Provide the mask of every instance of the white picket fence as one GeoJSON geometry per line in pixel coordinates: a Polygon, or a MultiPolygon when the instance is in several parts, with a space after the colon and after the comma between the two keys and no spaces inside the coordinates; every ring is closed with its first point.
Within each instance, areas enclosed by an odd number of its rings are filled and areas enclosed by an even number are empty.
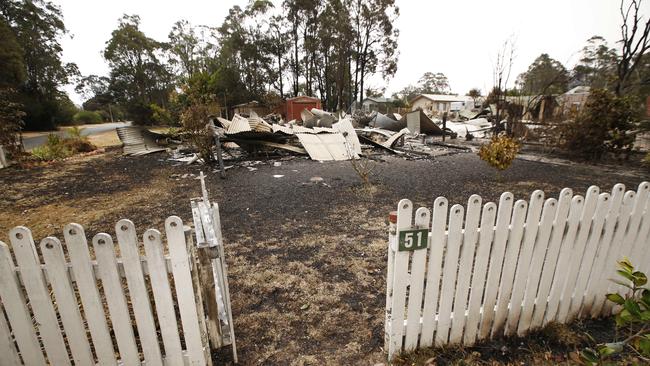
{"type": "Polygon", "coordinates": [[[70,224],[64,227],[64,245],[56,237],[47,237],[36,246],[29,228],[18,226],[9,232],[11,247],[0,241],[0,364],[5,365],[117,365],[140,365],[142,361],[148,365],[211,365],[204,311],[193,252],[191,232],[178,217],[172,216],[165,221],[166,246],[161,237],[161,233],[153,229],[145,230],[140,242],[132,221],[120,220],[115,227],[117,246],[110,234],[100,233],[92,237],[92,250],[90,250],[83,227],[77,224],[70,224]]]}
{"type": "Polygon", "coordinates": [[[413,204],[408,200],[399,201],[396,224],[392,224],[389,238],[385,338],[390,360],[397,353],[423,347],[456,344],[471,345],[477,341],[503,335],[523,335],[552,321],[566,323],[578,317],[596,317],[612,313],[612,305],[605,301],[605,294],[625,289],[608,280],[616,277],[616,261],[626,255],[639,270],[650,271],[650,183],[642,182],[636,191],[625,192],[624,184],[615,185],[611,193],[601,193],[596,185],[589,188],[585,197],[574,195],[571,189],[563,189],[558,199],[552,198],[545,200],[543,191],[534,191],[529,202],[522,200],[514,202],[513,193],[502,193],[498,206],[491,202],[483,205],[479,195],[469,197],[466,214],[463,205],[454,205],[448,210],[448,200],[441,196],[434,201],[432,218],[428,208],[417,208],[413,221],[413,204]],[[428,246],[418,250],[411,250],[418,245],[416,229],[428,229],[428,246]]]}

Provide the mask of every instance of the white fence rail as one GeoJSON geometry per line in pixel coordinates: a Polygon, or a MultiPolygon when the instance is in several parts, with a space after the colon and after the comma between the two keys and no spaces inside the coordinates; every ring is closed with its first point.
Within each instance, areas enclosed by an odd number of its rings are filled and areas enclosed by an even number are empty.
{"type": "Polygon", "coordinates": [[[463,205],[455,205],[448,209],[448,200],[441,196],[434,201],[432,219],[430,209],[417,208],[413,222],[413,204],[408,200],[399,201],[396,223],[392,224],[389,238],[385,341],[390,358],[399,353],[421,347],[455,344],[471,345],[477,341],[500,335],[522,335],[553,321],[566,323],[578,317],[596,317],[612,313],[612,306],[605,302],[605,293],[624,289],[608,280],[615,277],[616,260],[626,256],[642,271],[650,270],[650,183],[642,182],[636,191],[626,191],[623,184],[615,185],[611,193],[601,193],[596,185],[589,188],[585,197],[576,195],[568,188],[562,190],[558,199],[552,198],[545,200],[543,191],[534,191],[529,202],[522,200],[514,202],[513,193],[502,193],[498,206],[491,202],[483,205],[479,195],[469,197],[466,214],[463,205]],[[428,231],[428,243],[417,241],[417,234],[428,231]],[[423,248],[414,250],[420,243],[423,248]]]}
{"type": "Polygon", "coordinates": [[[190,231],[178,217],[172,216],[165,221],[166,244],[159,231],[150,228],[139,239],[132,221],[120,220],[115,227],[117,246],[110,235],[101,232],[92,238],[92,248],[88,245],[84,229],[79,224],[69,224],[64,229],[64,244],[55,237],[44,238],[37,247],[28,228],[19,226],[9,232],[11,246],[0,241],[0,357],[2,365],[115,365],[119,362],[126,365],[140,365],[142,361],[149,365],[211,365],[204,310],[202,305],[190,231]]]}

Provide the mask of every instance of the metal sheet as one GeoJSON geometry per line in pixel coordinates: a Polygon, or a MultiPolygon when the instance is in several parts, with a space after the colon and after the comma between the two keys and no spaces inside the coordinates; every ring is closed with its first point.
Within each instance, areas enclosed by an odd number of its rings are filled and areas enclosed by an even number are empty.
{"type": "Polygon", "coordinates": [[[123,153],[126,155],[140,155],[167,150],[161,147],[157,144],[153,133],[145,129],[134,126],[117,127],[116,130],[117,134],[123,145],[123,153]]]}
{"type": "Polygon", "coordinates": [[[362,153],[361,149],[361,145],[355,130],[349,118],[345,118],[333,125],[334,129],[339,131],[344,137],[346,141],[348,147],[357,155],[362,153]]]}

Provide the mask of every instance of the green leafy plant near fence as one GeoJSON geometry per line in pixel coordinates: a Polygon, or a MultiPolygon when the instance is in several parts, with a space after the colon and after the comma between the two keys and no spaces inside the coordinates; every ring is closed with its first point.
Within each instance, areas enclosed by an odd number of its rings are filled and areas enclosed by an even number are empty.
{"type": "Polygon", "coordinates": [[[647,277],[645,273],[636,270],[627,258],[618,262],[619,268],[617,272],[624,280],[612,280],[618,284],[628,289],[624,294],[612,293],[606,295],[609,300],[622,308],[615,317],[616,324],[620,338],[608,343],[598,345],[597,349],[589,348],[582,351],[580,356],[581,362],[585,365],[601,365],[612,359],[616,355],[627,349],[645,361],[650,363],[650,289],[646,287],[647,277]]]}
{"type": "Polygon", "coordinates": [[[96,146],[91,143],[86,136],[82,135],[83,128],[73,127],[67,131],[68,137],[63,138],[55,134],[48,134],[47,141],[44,145],[34,148],[31,152],[33,156],[39,160],[46,161],[61,160],[77,153],[88,152],[95,150],[96,146]]]}

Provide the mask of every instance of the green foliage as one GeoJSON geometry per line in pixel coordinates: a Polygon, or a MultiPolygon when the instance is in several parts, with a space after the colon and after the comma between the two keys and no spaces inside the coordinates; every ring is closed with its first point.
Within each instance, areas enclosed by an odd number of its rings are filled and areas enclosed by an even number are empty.
{"type": "Polygon", "coordinates": [[[181,115],[181,121],[184,129],[188,134],[190,144],[197,150],[200,157],[206,162],[214,162],[214,155],[212,151],[214,144],[214,140],[212,130],[207,127],[210,117],[213,113],[209,105],[202,103],[194,103],[185,109],[181,115]]]}
{"type": "Polygon", "coordinates": [[[578,64],[574,68],[572,72],[572,77],[577,85],[589,86],[594,89],[598,88],[603,89],[613,86],[614,82],[617,77],[616,72],[618,57],[616,50],[609,47],[605,39],[599,36],[592,36],[587,42],[581,53],[581,58],[578,64]]]}
{"type": "Polygon", "coordinates": [[[18,103],[15,102],[15,92],[13,89],[5,88],[0,88],[0,145],[4,146],[11,158],[17,157],[20,149],[19,145],[20,141],[20,135],[23,125],[23,118],[25,114],[22,110],[22,106],[18,103]]]}
{"type": "Polygon", "coordinates": [[[152,113],[152,120],[154,124],[159,125],[173,125],[175,122],[170,111],[157,105],[152,103],[150,106],[152,113]]]}
{"type": "Polygon", "coordinates": [[[16,88],[26,79],[26,68],[24,62],[24,52],[22,48],[19,44],[13,32],[9,26],[4,20],[0,18],[0,65],[3,65],[0,69],[0,86],[16,88]]]}
{"type": "Polygon", "coordinates": [[[77,153],[89,152],[96,150],[96,146],[89,142],[88,137],[82,135],[83,128],[75,126],[66,131],[68,136],[63,138],[56,134],[49,134],[47,138],[47,142],[43,145],[35,148],[31,150],[32,155],[38,159],[44,161],[51,161],[64,159],[77,153]]]}
{"type": "Polygon", "coordinates": [[[478,154],[481,159],[491,166],[500,171],[504,170],[510,167],[520,149],[520,144],[515,139],[505,136],[500,136],[492,139],[490,143],[482,145],[479,150],[478,154]]]}
{"type": "Polygon", "coordinates": [[[648,280],[646,274],[636,270],[628,258],[618,261],[619,270],[616,271],[623,280],[615,280],[613,281],[629,290],[622,295],[617,293],[606,294],[608,300],[621,307],[620,311],[616,314],[615,319],[618,330],[617,334],[623,335],[624,339],[616,339],[612,342],[598,345],[597,349],[589,348],[583,350],[580,355],[580,361],[586,365],[599,365],[620,353],[627,347],[631,348],[637,354],[645,358],[650,358],[650,289],[646,287],[648,280]]]}
{"type": "Polygon", "coordinates": [[[60,160],[72,155],[72,152],[69,148],[64,142],[64,139],[55,134],[49,134],[47,138],[47,142],[43,145],[35,148],[31,151],[32,155],[37,158],[44,161],[60,160]]]}
{"type": "Polygon", "coordinates": [[[634,146],[634,136],[628,132],[634,127],[633,122],[636,116],[635,105],[630,97],[619,97],[611,92],[600,89],[591,90],[591,93],[584,106],[575,119],[560,126],[555,135],[559,138],[556,143],[570,152],[579,156],[590,159],[600,159],[608,150],[617,154],[624,153],[629,154],[634,146]]]}
{"type": "Polygon", "coordinates": [[[173,88],[172,77],[167,65],[161,61],[159,54],[166,49],[166,45],[146,36],[140,29],[140,17],[125,15],[121,18],[117,29],[113,31],[104,51],[104,58],[108,61],[110,69],[110,79],[108,87],[110,93],[120,104],[124,106],[130,118],[137,124],[152,124],[153,111],[150,106],[153,103],[163,104],[167,101],[169,94],[173,88]]]}
{"type": "Polygon", "coordinates": [[[73,120],[75,124],[95,124],[103,122],[103,119],[101,114],[97,112],[91,111],[81,110],[74,115],[73,120]]]}
{"type": "Polygon", "coordinates": [[[529,67],[527,71],[519,75],[517,83],[524,94],[529,95],[544,95],[563,94],[568,88],[569,74],[565,67],[558,61],[551,58],[548,54],[544,53],[539,56],[529,67]]]}
{"type": "Polygon", "coordinates": [[[17,92],[17,100],[23,105],[25,128],[33,130],[51,129],[58,123],[69,122],[76,111],[66,95],[59,88],[68,83],[72,77],[78,75],[78,70],[75,64],[63,63],[61,59],[62,50],[60,39],[67,31],[64,24],[60,7],[46,0],[23,1],[17,0],[5,0],[0,7],[0,21],[9,28],[9,33],[4,25],[0,31],[2,67],[2,79],[11,78],[20,83],[13,85],[17,92]],[[20,71],[24,67],[28,72],[20,71]],[[6,70],[4,62],[8,62],[6,70]]]}

